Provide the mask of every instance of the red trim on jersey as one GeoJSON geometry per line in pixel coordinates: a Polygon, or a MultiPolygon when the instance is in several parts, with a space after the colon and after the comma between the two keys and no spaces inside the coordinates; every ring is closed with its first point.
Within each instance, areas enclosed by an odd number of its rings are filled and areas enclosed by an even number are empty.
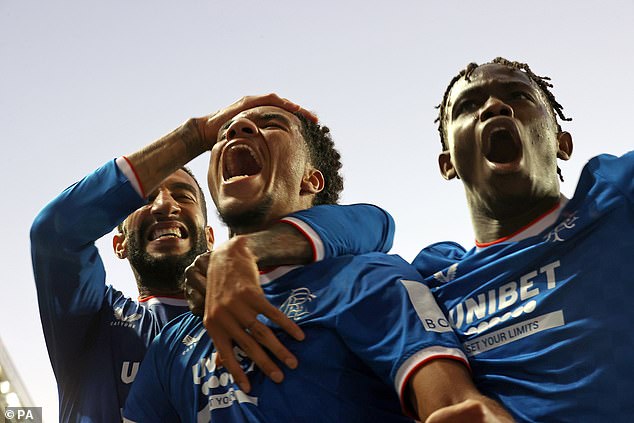
{"type": "Polygon", "coordinates": [[[481,243],[476,240],[475,243],[476,246],[482,248],[490,246],[499,243],[503,242],[513,237],[527,229],[541,220],[559,208],[561,202],[557,202],[553,207],[537,218],[521,228],[513,233],[509,235],[490,242],[485,243],[481,243]]]}
{"type": "Polygon", "coordinates": [[[186,296],[182,295],[153,295],[151,296],[143,297],[139,297],[138,300],[140,302],[146,302],[151,299],[156,298],[163,298],[180,299],[184,300],[186,296]]]}
{"type": "Polygon", "coordinates": [[[126,156],[122,156],[125,161],[126,161],[133,173],[136,179],[140,189],[142,198],[146,198],[146,194],[143,186],[136,170],[130,161],[126,156]]]}
{"type": "Polygon", "coordinates": [[[465,365],[471,373],[471,368],[468,362],[460,357],[452,355],[444,354],[442,355],[435,355],[427,358],[416,364],[407,374],[403,379],[401,390],[399,394],[402,409],[405,415],[412,418],[417,420],[420,418],[416,414],[412,408],[411,410],[409,402],[405,398],[406,389],[410,378],[423,366],[429,362],[438,359],[451,359],[459,362],[465,365]]]}
{"type": "Polygon", "coordinates": [[[286,220],[281,220],[280,223],[284,223],[289,224],[296,228],[310,243],[313,253],[312,261],[315,262],[317,261],[317,250],[315,244],[313,240],[305,230],[300,226],[294,222],[286,220]]]}

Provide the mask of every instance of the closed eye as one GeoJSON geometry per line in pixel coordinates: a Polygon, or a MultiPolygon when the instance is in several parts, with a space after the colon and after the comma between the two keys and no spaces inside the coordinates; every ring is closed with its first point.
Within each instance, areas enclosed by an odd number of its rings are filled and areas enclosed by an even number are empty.
{"type": "Polygon", "coordinates": [[[515,91],[511,93],[509,97],[514,100],[526,100],[534,102],[534,99],[532,95],[524,91],[515,91]]]}
{"type": "Polygon", "coordinates": [[[261,126],[263,130],[264,129],[272,129],[270,128],[279,129],[285,129],[282,125],[272,122],[267,122],[261,126]]]}
{"type": "Polygon", "coordinates": [[[466,113],[470,113],[476,110],[477,110],[478,106],[477,101],[467,99],[462,101],[455,107],[454,108],[454,112],[456,115],[460,115],[466,113]]]}
{"type": "Polygon", "coordinates": [[[195,198],[193,196],[185,194],[175,194],[173,198],[179,202],[195,202],[195,198]]]}

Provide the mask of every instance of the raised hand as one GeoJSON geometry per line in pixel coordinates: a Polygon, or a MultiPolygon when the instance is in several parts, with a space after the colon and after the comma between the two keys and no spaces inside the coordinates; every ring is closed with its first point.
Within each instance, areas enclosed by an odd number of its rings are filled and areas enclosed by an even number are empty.
{"type": "Polygon", "coordinates": [[[247,96],[243,97],[232,104],[210,115],[194,119],[196,125],[207,150],[211,149],[215,143],[219,132],[222,126],[232,118],[243,111],[260,106],[272,106],[281,108],[289,112],[294,113],[298,112],[304,115],[308,119],[317,123],[317,118],[314,114],[289,100],[278,96],[277,94],[271,93],[271,94],[255,96],[247,96]]]}

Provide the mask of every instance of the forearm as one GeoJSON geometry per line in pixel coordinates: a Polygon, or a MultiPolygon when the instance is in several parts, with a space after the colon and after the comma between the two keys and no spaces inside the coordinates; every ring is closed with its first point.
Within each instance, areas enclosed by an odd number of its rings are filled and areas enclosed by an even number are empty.
{"type": "Polygon", "coordinates": [[[313,259],[314,255],[314,251],[311,242],[296,228],[286,223],[278,223],[266,230],[242,236],[247,238],[247,247],[253,253],[257,260],[259,269],[282,265],[293,265],[310,263],[313,259]]]}
{"type": "Polygon", "coordinates": [[[408,398],[418,417],[422,421],[442,422],[447,421],[500,422],[513,422],[513,418],[498,402],[481,394],[474,385],[467,367],[458,361],[440,359],[431,361],[416,371],[411,378],[408,388],[408,398]],[[456,420],[460,415],[463,420],[456,420]]]}
{"type": "Polygon", "coordinates": [[[137,151],[126,156],[134,170],[144,196],[156,189],[164,179],[186,164],[211,148],[206,145],[196,119],[190,119],[183,124],[165,136],[137,151]]]}

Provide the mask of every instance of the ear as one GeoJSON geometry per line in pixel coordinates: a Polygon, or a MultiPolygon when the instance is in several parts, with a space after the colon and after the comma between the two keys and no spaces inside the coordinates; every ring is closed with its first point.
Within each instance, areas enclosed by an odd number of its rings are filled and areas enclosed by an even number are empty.
{"type": "Polygon", "coordinates": [[[211,251],[213,250],[214,242],[215,241],[213,229],[209,226],[206,226],[205,229],[206,238],[208,250],[211,251]]]}
{"type": "Polygon", "coordinates": [[[439,154],[438,161],[440,172],[444,179],[449,180],[457,177],[456,170],[451,160],[451,153],[447,150],[439,154]]]}
{"type": "Polygon", "coordinates": [[[113,240],[113,249],[115,253],[118,258],[123,259],[127,258],[127,241],[125,235],[120,233],[114,235],[113,240]]]}
{"type": "Polygon", "coordinates": [[[325,182],[323,174],[318,169],[312,168],[308,168],[305,172],[304,176],[303,176],[300,188],[300,195],[315,195],[323,190],[325,186],[325,182]]]}
{"type": "Polygon", "coordinates": [[[573,150],[573,144],[571,134],[565,131],[563,131],[557,134],[558,142],[558,148],[557,157],[562,160],[568,160],[572,154],[573,150]]]}

